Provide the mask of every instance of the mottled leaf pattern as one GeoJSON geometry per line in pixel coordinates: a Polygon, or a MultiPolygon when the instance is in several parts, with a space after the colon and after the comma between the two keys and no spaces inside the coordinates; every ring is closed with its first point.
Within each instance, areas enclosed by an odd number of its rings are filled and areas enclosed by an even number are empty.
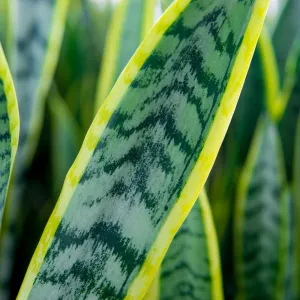
{"type": "Polygon", "coordinates": [[[219,300],[223,299],[221,279],[221,271],[218,247],[218,243],[211,213],[205,193],[203,191],[198,200],[193,207],[187,218],[175,236],[167,253],[162,264],[161,271],[161,300],[200,299],[212,299],[219,300]]]}
{"type": "Polygon", "coordinates": [[[157,0],[124,0],[119,2],[114,12],[106,40],[106,46],[103,58],[102,68],[99,80],[96,102],[96,113],[108,95],[120,74],[134,53],[145,36],[149,31],[154,21],[154,11],[157,0]]]}
{"type": "Polygon", "coordinates": [[[242,87],[264,19],[269,0],[233,0],[229,2],[214,0],[177,0],[153,28],[128,64],[108,97],[100,109],[86,137],[81,150],[67,177],[59,200],[46,228],[30,265],[19,295],[19,299],[124,299],[137,299],[144,296],[173,237],[184,220],[204,185],[227,129],[242,87]]]}
{"type": "Polygon", "coordinates": [[[236,273],[238,286],[238,296],[244,299],[273,299],[276,297],[282,298],[285,292],[285,271],[288,253],[287,238],[288,225],[287,216],[287,200],[283,192],[285,182],[285,178],[282,153],[280,149],[279,137],[276,126],[267,117],[263,117],[260,121],[244,171],[241,180],[238,193],[235,224],[236,273]]]}
{"type": "Polygon", "coordinates": [[[6,197],[7,195],[8,186],[17,149],[19,136],[19,116],[17,102],[14,88],[12,80],[2,48],[0,47],[0,229],[1,227],[2,219],[6,197]]]}

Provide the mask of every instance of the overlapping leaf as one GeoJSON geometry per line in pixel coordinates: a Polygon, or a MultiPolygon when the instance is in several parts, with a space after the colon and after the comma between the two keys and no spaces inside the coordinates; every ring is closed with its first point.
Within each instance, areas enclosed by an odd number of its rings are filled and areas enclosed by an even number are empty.
{"type": "Polygon", "coordinates": [[[122,73],[116,84],[98,113],[86,137],[81,150],[67,177],[56,207],[48,223],[31,263],[19,294],[19,299],[57,299],[92,298],[137,299],[144,296],[172,239],[194,203],[202,188],[214,161],[229,124],[252,57],[268,5],[268,0],[235,0],[230,2],[189,0],[175,2],[153,28],[122,73]]]}

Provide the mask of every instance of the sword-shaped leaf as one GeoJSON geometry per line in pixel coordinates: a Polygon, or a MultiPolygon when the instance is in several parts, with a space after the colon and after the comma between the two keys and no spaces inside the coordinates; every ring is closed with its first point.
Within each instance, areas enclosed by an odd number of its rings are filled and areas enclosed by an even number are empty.
{"type": "Polygon", "coordinates": [[[167,253],[163,261],[161,269],[161,300],[202,299],[208,299],[223,300],[220,259],[219,256],[218,243],[213,220],[208,200],[205,192],[202,192],[185,221],[175,236],[167,253]]]}
{"type": "Polygon", "coordinates": [[[122,71],[154,23],[154,17],[155,7],[158,0],[121,0],[115,9],[108,32],[103,60],[101,73],[99,78],[98,89],[95,108],[97,112],[108,95],[122,71]]]}
{"type": "Polygon", "coordinates": [[[286,199],[283,193],[285,183],[285,179],[282,154],[280,148],[279,136],[275,124],[266,117],[265,117],[260,120],[240,182],[236,207],[235,224],[235,240],[236,276],[238,292],[238,299],[273,299],[276,297],[283,298],[285,291],[285,279],[284,275],[288,252],[286,244],[287,219],[286,208],[286,199]]]}
{"type": "Polygon", "coordinates": [[[12,71],[19,103],[20,118],[21,122],[19,152],[18,150],[16,173],[23,173],[23,167],[28,164],[37,143],[44,112],[44,101],[49,88],[58,58],[60,46],[62,39],[69,0],[38,1],[24,0],[14,0],[14,6],[15,16],[14,29],[15,33],[12,45],[11,61],[12,65],[12,71]]]}
{"type": "Polygon", "coordinates": [[[77,158],[68,174],[60,197],[30,264],[19,294],[19,299],[72,299],[77,298],[126,299],[137,299],[144,296],[173,238],[201,191],[215,159],[235,108],[261,29],[269,0],[234,0],[230,1],[208,0],[182,0],[174,2],[153,28],[125,68],[97,115],[87,135],[77,158]]]}
{"type": "Polygon", "coordinates": [[[8,187],[15,158],[19,139],[19,128],[20,130],[18,107],[14,87],[8,66],[1,45],[0,48],[0,229],[1,227],[2,219],[8,187]]]}

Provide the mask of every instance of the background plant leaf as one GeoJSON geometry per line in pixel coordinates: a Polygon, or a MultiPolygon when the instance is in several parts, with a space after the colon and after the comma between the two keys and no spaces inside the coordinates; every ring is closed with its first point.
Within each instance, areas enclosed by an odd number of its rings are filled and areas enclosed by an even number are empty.
{"type": "Polygon", "coordinates": [[[287,263],[288,249],[287,233],[289,229],[287,218],[288,210],[288,205],[283,193],[286,182],[284,170],[282,153],[280,149],[280,139],[276,127],[268,117],[263,117],[258,125],[248,158],[239,185],[238,196],[236,205],[235,226],[235,247],[237,287],[237,297],[245,297],[248,299],[255,299],[263,297],[267,299],[274,299],[274,297],[284,297],[285,291],[285,272],[287,263]]]}
{"type": "Polygon", "coordinates": [[[195,299],[223,299],[223,294],[221,272],[218,243],[211,212],[206,194],[202,192],[185,221],[175,236],[167,253],[163,261],[161,269],[161,299],[182,299],[186,298],[195,299]]]}

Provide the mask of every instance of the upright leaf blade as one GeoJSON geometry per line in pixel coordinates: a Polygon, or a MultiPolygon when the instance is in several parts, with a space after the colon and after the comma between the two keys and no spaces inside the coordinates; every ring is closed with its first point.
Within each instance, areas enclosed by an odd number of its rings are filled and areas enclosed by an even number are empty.
{"type": "Polygon", "coordinates": [[[0,229],[1,227],[2,219],[8,187],[15,158],[19,139],[19,128],[20,130],[18,107],[14,87],[7,63],[1,45],[0,48],[0,229]]]}
{"type": "Polygon", "coordinates": [[[152,29],[120,76],[115,86],[100,109],[86,137],[80,153],[68,174],[59,200],[45,230],[28,270],[19,294],[19,299],[42,299],[51,295],[51,299],[84,297],[137,299],[144,296],[163,258],[172,239],[196,200],[206,180],[224,137],[237,102],[261,29],[269,1],[236,0],[228,2],[193,0],[175,1],[152,29]],[[74,269],[81,271],[75,275],[74,269]]]}
{"type": "Polygon", "coordinates": [[[16,0],[14,3],[16,13],[14,26],[15,32],[11,55],[12,71],[18,97],[21,123],[20,140],[20,147],[17,157],[17,173],[22,172],[24,167],[28,164],[32,156],[37,143],[39,133],[43,117],[44,101],[49,88],[58,58],[60,46],[62,39],[69,0],[40,1],[36,2],[29,0],[16,0]]]}
{"type": "Polygon", "coordinates": [[[186,296],[190,299],[209,299],[222,300],[223,298],[220,261],[219,254],[217,237],[215,232],[213,220],[206,194],[203,191],[185,221],[175,236],[167,253],[162,264],[161,277],[161,299],[185,299],[186,296]]]}
{"type": "Polygon", "coordinates": [[[274,299],[274,297],[283,297],[285,292],[285,280],[284,275],[288,253],[288,249],[286,239],[288,228],[286,204],[286,200],[283,193],[285,183],[285,179],[282,154],[280,148],[279,136],[275,125],[265,116],[260,122],[255,135],[244,171],[242,175],[238,192],[238,197],[236,207],[235,226],[235,242],[236,274],[239,299],[274,299]]]}

